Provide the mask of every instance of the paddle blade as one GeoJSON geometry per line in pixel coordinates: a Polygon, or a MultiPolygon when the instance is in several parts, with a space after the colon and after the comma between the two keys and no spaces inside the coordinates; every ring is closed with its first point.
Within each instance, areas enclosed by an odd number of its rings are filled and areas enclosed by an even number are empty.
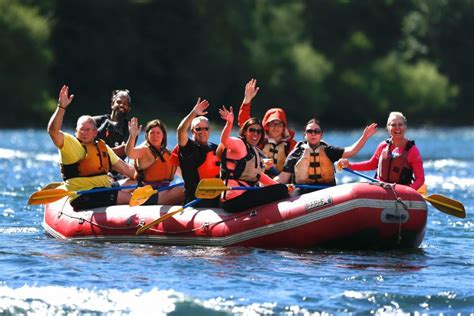
{"type": "Polygon", "coordinates": [[[196,189],[195,194],[196,198],[205,199],[212,199],[220,195],[221,192],[231,189],[229,187],[224,184],[223,180],[222,180],[218,178],[210,178],[208,179],[202,179],[199,183],[196,189]]]}
{"type": "Polygon", "coordinates": [[[142,205],[144,203],[154,194],[155,194],[159,191],[153,189],[151,185],[145,185],[147,186],[140,187],[134,190],[134,191],[130,200],[129,205],[130,207],[142,205]]]}
{"type": "Polygon", "coordinates": [[[42,190],[35,192],[29,197],[28,204],[33,205],[38,205],[45,204],[57,201],[64,197],[69,196],[75,195],[75,192],[65,191],[67,190],[61,189],[45,189],[47,190],[42,190]]]}
{"type": "Polygon", "coordinates": [[[439,210],[447,214],[452,215],[459,218],[465,218],[466,214],[464,205],[460,202],[445,196],[438,194],[433,194],[429,196],[423,196],[423,198],[431,203],[435,207],[439,210]]]}
{"type": "Polygon", "coordinates": [[[136,231],[136,235],[140,235],[141,234],[150,228],[157,225],[167,219],[182,211],[183,211],[184,207],[179,207],[177,210],[173,211],[170,212],[164,215],[148,224],[140,228],[136,231]]]}
{"type": "Polygon", "coordinates": [[[51,189],[55,189],[64,184],[62,183],[64,182],[53,182],[51,183],[50,183],[42,187],[41,190],[51,189]]]}

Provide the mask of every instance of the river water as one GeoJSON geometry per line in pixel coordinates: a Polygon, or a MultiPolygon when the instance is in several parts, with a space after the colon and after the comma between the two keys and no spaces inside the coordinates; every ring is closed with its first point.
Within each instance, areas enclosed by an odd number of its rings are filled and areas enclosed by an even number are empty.
{"type": "MultiPolygon", "coordinates": [[[[104,314],[161,315],[294,314],[345,314],[418,313],[435,314],[474,313],[474,227],[471,213],[474,208],[474,127],[462,128],[410,129],[407,136],[415,139],[423,157],[429,194],[439,193],[460,201],[465,205],[468,215],[464,220],[445,214],[430,206],[426,235],[420,249],[400,251],[351,251],[319,249],[288,249],[270,250],[247,248],[168,247],[144,244],[77,242],[59,241],[48,236],[41,227],[43,211],[41,206],[30,206],[26,204],[29,195],[47,183],[61,180],[57,164],[57,153],[44,130],[15,131],[0,130],[0,315],[34,314],[45,315],[68,314],[95,315],[104,314]]],[[[349,132],[327,131],[325,137],[330,144],[347,147],[359,137],[360,131],[349,132]]],[[[366,145],[356,160],[369,158],[376,146],[387,134],[380,130],[366,145]]],[[[354,182],[363,180],[345,172],[336,174],[339,182],[354,182]]],[[[170,137],[168,143],[173,145],[177,142],[170,137]]]]}

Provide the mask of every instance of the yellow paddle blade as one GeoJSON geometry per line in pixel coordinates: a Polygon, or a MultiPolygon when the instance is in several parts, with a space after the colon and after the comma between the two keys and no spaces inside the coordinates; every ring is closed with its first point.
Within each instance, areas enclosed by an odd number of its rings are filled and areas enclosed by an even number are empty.
{"type": "Polygon", "coordinates": [[[130,207],[137,206],[141,205],[147,201],[152,195],[157,193],[159,191],[152,189],[154,188],[150,185],[145,185],[147,186],[140,187],[134,190],[134,191],[131,197],[129,204],[130,207]]]}
{"type": "Polygon", "coordinates": [[[230,187],[226,186],[222,179],[216,178],[209,178],[207,179],[202,179],[199,183],[196,189],[195,194],[196,198],[205,199],[212,199],[218,196],[222,192],[231,189],[230,187]]]}
{"type": "Polygon", "coordinates": [[[76,192],[71,191],[67,191],[63,189],[45,189],[47,190],[42,190],[35,192],[29,197],[28,204],[33,205],[38,205],[45,204],[57,201],[64,197],[68,196],[72,196],[76,194],[76,192]]]}
{"type": "Polygon", "coordinates": [[[447,214],[455,216],[455,217],[464,218],[466,217],[465,207],[461,202],[439,194],[435,194],[428,196],[423,196],[423,198],[431,203],[435,207],[439,210],[447,214]]]}
{"type": "Polygon", "coordinates": [[[156,225],[182,211],[183,211],[184,207],[179,207],[178,209],[167,213],[159,218],[144,226],[140,228],[136,231],[136,235],[140,235],[141,234],[150,228],[156,225]]]}

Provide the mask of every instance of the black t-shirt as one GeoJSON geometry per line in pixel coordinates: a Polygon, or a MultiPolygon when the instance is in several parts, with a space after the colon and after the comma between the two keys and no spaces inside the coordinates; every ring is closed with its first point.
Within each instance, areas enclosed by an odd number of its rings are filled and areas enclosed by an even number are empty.
{"type": "Polygon", "coordinates": [[[123,119],[117,122],[113,122],[110,118],[110,114],[105,114],[107,115],[95,116],[93,118],[96,122],[98,133],[97,137],[104,140],[109,147],[114,147],[118,146],[127,141],[129,136],[128,123],[128,119],[123,119]]]}
{"type": "MultiPolygon", "coordinates": [[[[283,171],[288,172],[294,175],[294,169],[295,165],[302,156],[304,151],[303,144],[307,144],[307,142],[299,142],[288,156],[283,167],[283,171]]],[[[324,147],[325,152],[329,159],[333,162],[335,162],[341,158],[345,150],[344,148],[340,147],[336,147],[325,143],[321,141],[321,143],[324,147]]]]}

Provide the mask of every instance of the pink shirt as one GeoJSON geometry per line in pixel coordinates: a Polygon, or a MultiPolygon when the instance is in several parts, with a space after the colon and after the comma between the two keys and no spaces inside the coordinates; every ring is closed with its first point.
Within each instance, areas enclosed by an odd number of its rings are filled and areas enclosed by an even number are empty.
{"type": "MultiPolygon", "coordinates": [[[[420,188],[425,182],[423,164],[422,158],[418,149],[414,144],[410,149],[407,154],[407,160],[411,167],[413,171],[415,179],[413,183],[409,185],[411,187],[416,190],[420,188]]],[[[365,171],[376,170],[378,167],[379,158],[381,154],[387,143],[383,140],[378,146],[373,156],[369,160],[361,162],[355,163],[350,163],[349,166],[352,169],[358,171],[365,171]]],[[[390,153],[395,147],[393,144],[391,144],[389,149],[390,153]]],[[[400,148],[401,152],[405,148],[400,148]]]]}

